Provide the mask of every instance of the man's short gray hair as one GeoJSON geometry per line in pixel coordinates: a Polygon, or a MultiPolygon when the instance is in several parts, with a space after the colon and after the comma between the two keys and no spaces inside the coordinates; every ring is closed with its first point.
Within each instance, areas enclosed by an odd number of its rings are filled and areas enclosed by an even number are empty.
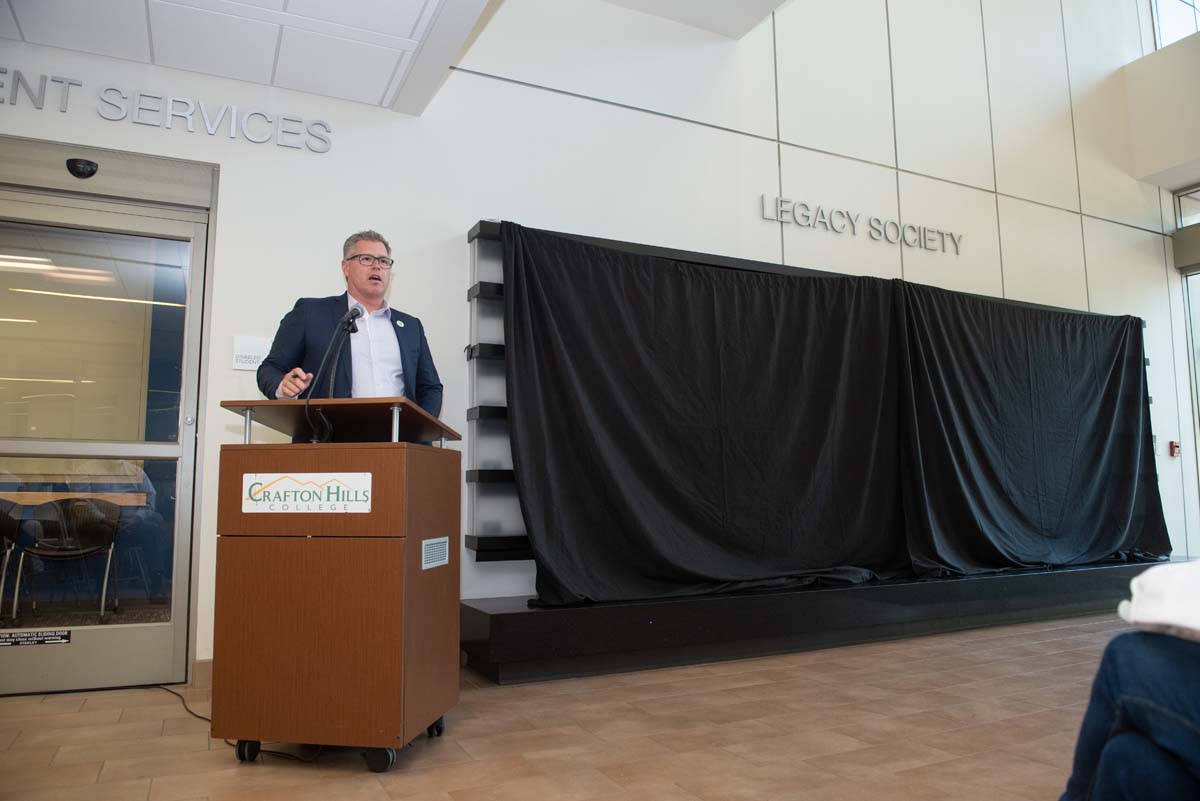
{"type": "Polygon", "coordinates": [[[391,251],[390,244],[381,234],[373,230],[368,229],[353,234],[346,239],[343,246],[343,259],[347,258],[351,253],[356,243],[360,241],[370,241],[380,243],[384,245],[390,257],[391,251]]]}

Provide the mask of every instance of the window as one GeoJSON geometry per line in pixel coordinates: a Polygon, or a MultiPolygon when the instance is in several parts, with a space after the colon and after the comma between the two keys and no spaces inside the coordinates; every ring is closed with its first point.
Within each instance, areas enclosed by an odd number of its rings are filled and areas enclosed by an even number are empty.
{"type": "Polygon", "coordinates": [[[1178,222],[1179,227],[1187,226],[1200,223],[1200,186],[1176,195],[1178,222]]]}
{"type": "Polygon", "coordinates": [[[1165,47],[1200,30],[1200,24],[1196,6],[1200,0],[1152,0],[1154,10],[1157,47],[1165,47]]]}

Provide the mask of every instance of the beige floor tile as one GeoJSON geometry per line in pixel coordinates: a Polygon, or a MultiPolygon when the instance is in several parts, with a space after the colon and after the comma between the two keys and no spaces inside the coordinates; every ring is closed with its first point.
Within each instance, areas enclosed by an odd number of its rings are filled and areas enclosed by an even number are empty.
{"type": "Polygon", "coordinates": [[[142,757],[151,757],[165,755],[177,755],[189,752],[209,750],[209,737],[204,733],[149,738],[134,746],[128,741],[101,742],[61,746],[52,760],[55,765],[75,764],[92,761],[121,760],[129,757],[132,752],[142,757]]]}
{"type": "Polygon", "coordinates": [[[655,756],[606,767],[602,769],[607,776],[623,786],[639,786],[658,783],[677,783],[700,777],[707,777],[734,772],[750,767],[750,763],[740,760],[733,754],[721,748],[712,748],[706,750],[655,756]]]}
{"type": "Polygon", "coordinates": [[[937,785],[940,781],[989,788],[996,788],[1017,796],[1047,799],[1053,799],[1062,790],[1063,784],[1060,772],[1049,766],[1020,756],[999,751],[993,751],[945,761],[900,772],[902,778],[928,782],[937,785]]]}
{"type": "Polygon", "coordinates": [[[69,787],[95,783],[102,763],[94,762],[78,765],[60,766],[37,765],[18,767],[8,767],[3,770],[3,782],[0,787],[4,793],[10,793],[12,798],[19,798],[22,791],[39,789],[69,787]]]}
{"type": "MultiPolygon", "coordinates": [[[[187,755],[186,759],[175,753],[162,754],[151,756],[136,756],[124,758],[111,758],[104,762],[104,767],[99,778],[99,782],[120,781],[143,778],[151,778],[198,773],[204,773],[225,768],[235,758],[232,753],[204,749],[187,755]]],[[[129,753],[138,754],[136,747],[129,749],[129,753]]]]}
{"type": "MultiPolygon", "coordinates": [[[[431,740],[421,736],[408,747],[398,751],[395,770],[408,770],[468,762],[474,757],[453,739],[444,737],[431,740]]],[[[357,750],[349,749],[358,755],[357,750]]]]}
{"type": "MultiPolygon", "coordinates": [[[[121,715],[120,722],[130,722],[187,718],[196,719],[176,700],[141,706],[127,707],[120,709],[121,715]]],[[[211,716],[211,702],[197,702],[189,704],[194,712],[206,716],[211,716]]]]}
{"type": "MultiPolygon", "coordinates": [[[[3,778],[7,770],[25,767],[34,767],[50,765],[53,758],[58,750],[57,746],[42,746],[42,747],[11,750],[0,752],[0,787],[3,787],[3,778]]],[[[101,762],[99,757],[83,761],[94,762],[101,762]]]]}
{"type": "Polygon", "coordinates": [[[1007,753],[1015,754],[1032,761],[1045,764],[1060,771],[1065,785],[1066,777],[1070,774],[1078,735],[1076,732],[1064,731],[1019,744],[1006,746],[1001,750],[1007,753]]]}
{"type": "Polygon", "coordinates": [[[903,674],[890,678],[867,682],[871,686],[894,692],[920,692],[943,689],[957,685],[969,683],[979,677],[972,671],[932,670],[926,672],[903,674]]]}
{"type": "Polygon", "coordinates": [[[496,757],[463,763],[416,770],[393,770],[380,776],[380,782],[392,798],[398,799],[491,785],[511,780],[541,775],[540,771],[523,757],[496,757]]]}
{"type": "Polygon", "coordinates": [[[867,779],[882,782],[892,778],[896,773],[925,765],[930,765],[956,758],[955,754],[922,745],[918,743],[900,741],[831,755],[809,758],[807,762],[824,770],[839,774],[849,780],[867,779]]]}
{"type": "Polygon", "coordinates": [[[605,801],[701,801],[700,797],[686,791],[678,785],[673,783],[660,783],[628,788],[624,788],[616,793],[605,797],[605,801]]]}
{"type": "Polygon", "coordinates": [[[1082,680],[1052,685],[1005,697],[1007,701],[1023,702],[1046,707],[1059,707],[1085,703],[1090,699],[1092,682],[1095,670],[1086,680],[1082,680]]]}
{"type": "MultiPolygon", "coordinates": [[[[127,709],[173,705],[182,708],[181,702],[166,691],[156,688],[148,688],[135,691],[117,691],[93,696],[85,699],[84,710],[119,708],[127,709]]],[[[182,688],[171,688],[184,695],[190,705],[195,709],[195,704],[210,701],[211,693],[207,690],[191,690],[182,688]]]]}
{"type": "Polygon", "coordinates": [[[364,776],[337,778],[314,784],[265,789],[221,791],[207,796],[209,801],[392,801],[376,776],[372,774],[364,776]]]}
{"type": "Polygon", "coordinates": [[[969,726],[1022,717],[1031,713],[1043,711],[1046,707],[1010,697],[1004,697],[983,701],[970,701],[951,704],[931,710],[930,714],[938,715],[957,727],[969,726]]]}
{"type": "MultiPolygon", "coordinates": [[[[256,764],[240,765],[223,741],[211,739],[209,723],[190,717],[177,699],[160,690],[120,690],[0,699],[0,801],[26,797],[40,801],[244,801],[255,800],[410,801],[593,801],[856,801],[1030,801],[1055,798],[1062,790],[1094,671],[1104,646],[1121,627],[1106,617],[1035,623],[736,661],[503,687],[465,670],[461,675],[461,704],[448,715],[446,737],[413,741],[388,774],[369,774],[356,749],[326,749],[314,765],[265,756],[256,764]],[[49,785],[9,791],[9,768],[24,780],[49,785]]],[[[209,690],[182,688],[195,707],[208,711],[209,690]]],[[[291,744],[270,746],[313,756],[291,744]]]]}
{"type": "Polygon", "coordinates": [[[896,717],[871,719],[850,725],[835,728],[830,731],[848,736],[860,741],[874,745],[909,741],[928,735],[942,732],[955,728],[956,724],[939,715],[936,711],[931,711],[896,717]]]}
{"type": "Polygon", "coordinates": [[[650,739],[670,751],[681,753],[739,744],[747,741],[782,735],[786,731],[768,720],[755,719],[726,723],[708,723],[686,731],[657,735],[651,735],[650,739]]]}
{"type": "MultiPolygon", "coordinates": [[[[606,741],[600,744],[525,753],[525,758],[542,773],[560,773],[624,763],[656,756],[664,756],[675,752],[657,739],[639,737],[606,741]]],[[[660,735],[660,739],[670,739],[675,735],[660,735]]]]}
{"type": "Polygon", "coordinates": [[[803,762],[797,762],[790,765],[778,764],[767,766],[739,765],[733,769],[693,775],[676,781],[679,785],[689,792],[707,801],[784,801],[797,798],[801,789],[812,789],[844,782],[840,777],[803,762]]]}
{"type": "Polygon", "coordinates": [[[84,699],[77,699],[52,697],[45,700],[33,700],[20,703],[11,703],[0,706],[0,726],[6,725],[6,721],[19,718],[32,718],[73,713],[80,711],[84,704],[84,699]]]}
{"type": "Polygon", "coordinates": [[[815,788],[796,788],[794,797],[795,801],[950,801],[954,797],[947,791],[927,783],[910,780],[897,780],[893,777],[887,781],[877,781],[858,778],[848,781],[844,780],[823,785],[815,788]]]}
{"type": "Polygon", "coordinates": [[[161,722],[163,736],[193,733],[206,733],[211,731],[211,723],[194,717],[187,717],[168,719],[161,722]]]}
{"type": "Polygon", "coordinates": [[[802,732],[764,739],[751,740],[733,746],[725,746],[725,750],[754,764],[794,764],[797,760],[861,749],[869,744],[846,735],[827,730],[802,732]]]}
{"type": "Polygon", "coordinates": [[[457,801],[532,801],[539,799],[558,801],[583,801],[587,799],[605,799],[620,792],[621,788],[600,771],[586,769],[571,773],[550,774],[512,779],[484,787],[477,787],[451,791],[450,795],[457,801]]]}
{"type": "Polygon", "coordinates": [[[0,791],[0,801],[146,801],[150,785],[149,779],[99,785],[90,783],[74,786],[60,786],[38,789],[9,789],[6,783],[0,791]]]}
{"type": "Polygon", "coordinates": [[[360,759],[356,765],[319,766],[277,761],[270,763],[228,763],[233,766],[201,773],[155,777],[151,783],[148,801],[185,801],[198,795],[209,797],[218,796],[223,793],[246,792],[267,792],[286,787],[293,788],[319,784],[332,779],[361,775],[365,768],[360,759]]]}
{"type": "Polygon", "coordinates": [[[624,706],[607,714],[600,710],[586,715],[575,715],[564,721],[578,726],[600,740],[611,741],[677,732],[684,732],[704,725],[709,722],[706,715],[708,707],[690,710],[680,709],[670,713],[652,714],[628,706],[624,706]]]}
{"type": "Polygon", "coordinates": [[[0,730],[20,730],[23,735],[33,732],[69,728],[82,728],[117,723],[122,713],[120,709],[85,711],[71,713],[43,715],[4,719],[0,723],[0,730]]]}
{"type": "MultiPolygon", "coordinates": [[[[15,749],[55,745],[66,745],[139,740],[159,737],[162,733],[162,723],[157,721],[123,724],[116,723],[105,725],[69,728],[22,731],[9,748],[15,749]]],[[[110,710],[106,714],[119,716],[120,710],[110,710]]],[[[130,750],[134,751],[137,746],[129,745],[130,750]]]]}
{"type": "Polygon", "coordinates": [[[882,719],[882,715],[875,711],[876,703],[850,704],[833,707],[821,707],[805,705],[784,705],[784,710],[760,719],[786,734],[790,734],[820,731],[882,719]]]}
{"type": "Polygon", "coordinates": [[[531,731],[540,727],[523,716],[498,716],[482,714],[467,718],[457,719],[448,716],[445,725],[446,736],[461,740],[522,731],[531,731]]]}
{"type": "MultiPolygon", "coordinates": [[[[705,720],[705,709],[711,707],[728,707],[733,704],[743,704],[752,703],[735,695],[729,695],[719,693],[693,693],[628,702],[625,706],[651,714],[669,716],[684,713],[694,715],[698,721],[705,720]]],[[[612,706],[593,708],[593,711],[602,711],[612,706]]]]}
{"type": "Polygon", "coordinates": [[[517,755],[531,751],[539,751],[562,747],[583,746],[600,742],[598,738],[577,725],[550,728],[545,728],[509,734],[500,734],[477,738],[467,738],[458,742],[471,757],[476,759],[506,755],[517,755]]]}
{"type": "Polygon", "coordinates": [[[957,728],[944,732],[920,737],[918,741],[925,745],[960,756],[964,756],[998,749],[1022,743],[1045,736],[1048,732],[1039,727],[1035,722],[1020,718],[1012,718],[995,722],[957,728]]]}

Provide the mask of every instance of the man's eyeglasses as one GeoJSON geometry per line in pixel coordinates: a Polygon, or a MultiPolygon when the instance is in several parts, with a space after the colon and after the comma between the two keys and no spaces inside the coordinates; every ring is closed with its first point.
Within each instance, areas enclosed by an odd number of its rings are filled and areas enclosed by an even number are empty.
{"type": "Polygon", "coordinates": [[[381,269],[388,270],[392,267],[394,260],[386,256],[376,256],[368,254],[356,254],[346,257],[346,261],[354,261],[363,266],[369,268],[378,264],[381,269]]]}

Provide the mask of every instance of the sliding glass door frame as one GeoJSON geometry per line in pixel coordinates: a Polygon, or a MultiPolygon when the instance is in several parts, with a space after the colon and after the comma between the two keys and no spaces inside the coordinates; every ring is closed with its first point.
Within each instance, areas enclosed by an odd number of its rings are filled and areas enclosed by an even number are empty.
{"type": "MultiPolygon", "coordinates": [[[[177,479],[169,623],[120,624],[119,619],[104,625],[73,627],[70,644],[0,647],[0,694],[40,692],[102,687],[186,682],[194,612],[191,605],[197,548],[194,529],[199,443],[197,436],[200,402],[202,331],[206,301],[205,273],[209,241],[209,211],[187,207],[80,197],[59,193],[0,187],[0,220],[189,242],[189,258],[177,441],[173,442],[96,441],[12,438],[0,439],[0,457],[93,458],[177,461],[177,479]]],[[[18,630],[38,630],[35,620],[20,620],[18,630]]]]}

